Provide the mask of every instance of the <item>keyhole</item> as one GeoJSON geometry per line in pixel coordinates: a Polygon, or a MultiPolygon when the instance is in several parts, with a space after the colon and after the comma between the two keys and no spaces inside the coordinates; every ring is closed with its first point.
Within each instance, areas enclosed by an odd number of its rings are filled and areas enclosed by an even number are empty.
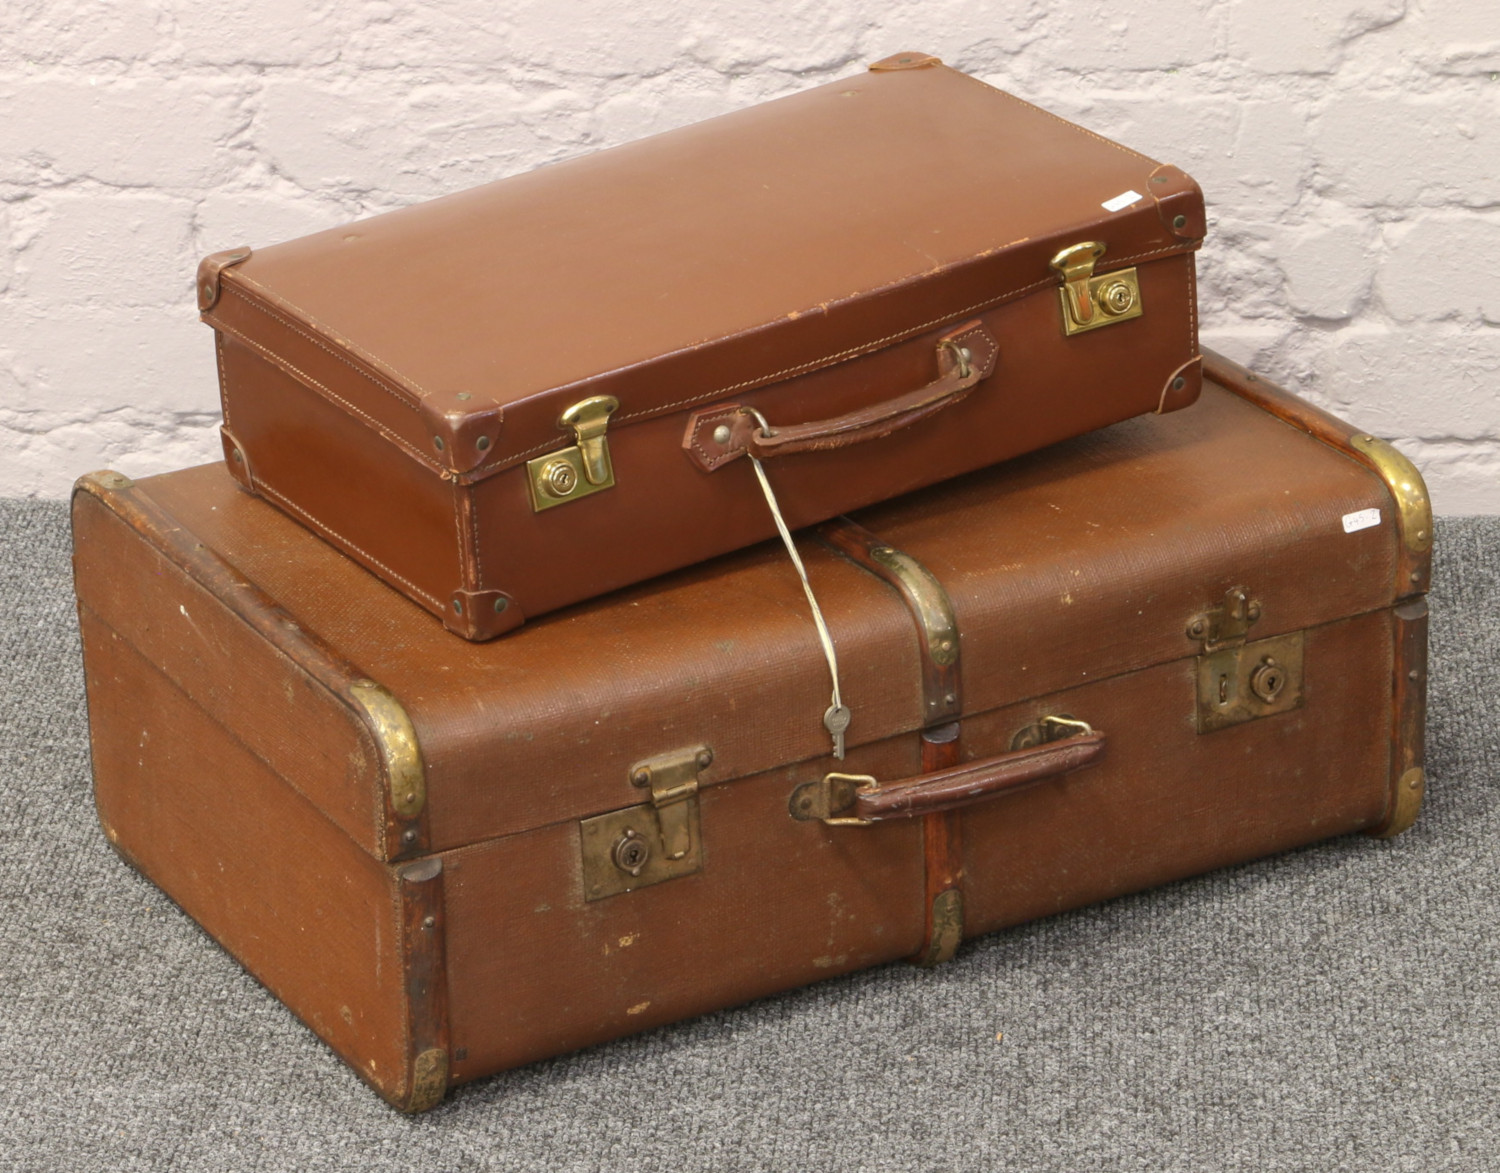
{"type": "Polygon", "coordinates": [[[1221,706],[1227,704],[1228,696],[1228,674],[1221,674],[1219,682],[1218,695],[1218,702],[1221,706]]]}

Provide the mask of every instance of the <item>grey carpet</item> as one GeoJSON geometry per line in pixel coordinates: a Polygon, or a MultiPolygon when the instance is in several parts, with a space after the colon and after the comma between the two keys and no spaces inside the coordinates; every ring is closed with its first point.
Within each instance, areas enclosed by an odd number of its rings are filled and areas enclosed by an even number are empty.
{"type": "Polygon", "coordinates": [[[1391,843],[1348,838],[975,941],[936,973],[894,965],[501,1076],[460,1090],[429,1115],[409,1120],[389,1110],[178,910],[109,852],[93,818],[63,506],[0,500],[0,824],[7,844],[0,884],[0,1169],[159,1170],[678,1170],[1256,1170],[1500,1170],[1500,796],[1494,763],[1500,758],[1500,517],[1443,521],[1435,583],[1428,806],[1415,829],[1391,843]]]}

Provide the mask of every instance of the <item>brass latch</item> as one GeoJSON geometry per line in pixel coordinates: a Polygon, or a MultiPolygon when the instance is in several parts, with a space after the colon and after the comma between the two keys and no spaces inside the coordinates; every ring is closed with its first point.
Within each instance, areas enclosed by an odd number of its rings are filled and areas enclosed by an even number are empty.
{"type": "Polygon", "coordinates": [[[610,415],[619,407],[616,397],[604,395],[591,397],[570,406],[559,416],[559,427],[573,429],[576,442],[574,446],[533,459],[527,463],[528,482],[534,513],[579,499],[613,486],[615,482],[606,433],[610,415]]]}
{"type": "Polygon", "coordinates": [[[1227,590],[1223,604],[1194,616],[1187,627],[1188,638],[1201,642],[1203,651],[1197,658],[1197,732],[1205,733],[1298,708],[1303,704],[1304,633],[1300,631],[1247,643],[1248,630],[1261,618],[1262,606],[1241,586],[1227,590]]]}
{"type": "Polygon", "coordinates": [[[1095,264],[1107,249],[1102,242],[1083,242],[1064,249],[1051,259],[1050,267],[1063,274],[1063,284],[1060,290],[1064,331],[1068,336],[1139,317],[1143,312],[1137,273],[1134,267],[1097,276],[1093,275],[1095,264]]]}
{"type": "Polygon", "coordinates": [[[701,867],[698,791],[700,772],[713,763],[711,748],[700,745],[647,759],[631,767],[630,778],[634,785],[650,791],[651,801],[581,821],[582,868],[586,900],[590,901],[630,891],[697,872],[701,867]]]}

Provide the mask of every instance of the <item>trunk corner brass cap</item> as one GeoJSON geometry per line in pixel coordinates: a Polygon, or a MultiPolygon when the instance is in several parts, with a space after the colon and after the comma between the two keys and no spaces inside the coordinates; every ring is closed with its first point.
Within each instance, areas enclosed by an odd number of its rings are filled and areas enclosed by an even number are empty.
{"type": "Polygon", "coordinates": [[[1406,770],[1397,782],[1392,810],[1389,819],[1381,826],[1370,833],[1376,838],[1389,839],[1401,834],[1412,826],[1418,816],[1425,795],[1425,769],[1418,766],[1406,770]]]}
{"type": "Polygon", "coordinates": [[[386,772],[391,807],[401,818],[414,818],[421,812],[426,800],[425,769],[414,726],[403,707],[389,691],[374,681],[360,680],[350,685],[351,695],[365,711],[372,736],[377,743],[386,772]]]}
{"type": "Polygon", "coordinates": [[[449,1061],[447,1051],[441,1048],[434,1048],[422,1052],[416,1056],[413,1062],[411,1093],[403,1110],[412,1113],[424,1112],[436,1106],[443,1098],[447,1089],[449,1061]]]}
{"type": "Polygon", "coordinates": [[[1350,437],[1349,445],[1367,458],[1386,483],[1395,501],[1405,546],[1411,553],[1420,555],[1429,552],[1432,546],[1433,526],[1431,502],[1424,479],[1413,462],[1387,441],[1365,433],[1358,433],[1350,437]]]}

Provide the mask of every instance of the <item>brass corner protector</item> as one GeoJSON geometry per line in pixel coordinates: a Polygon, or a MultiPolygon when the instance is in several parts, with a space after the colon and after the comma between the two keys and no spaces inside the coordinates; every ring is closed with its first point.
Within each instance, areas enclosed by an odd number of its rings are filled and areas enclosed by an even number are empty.
{"type": "Polygon", "coordinates": [[[386,771],[390,806],[401,818],[414,818],[422,811],[426,799],[425,769],[414,727],[404,708],[389,691],[374,681],[360,680],[350,685],[350,693],[365,711],[371,734],[378,746],[386,771]]]}
{"type": "Polygon", "coordinates": [[[1387,441],[1365,433],[1358,433],[1349,438],[1349,445],[1368,459],[1387,485],[1395,502],[1404,546],[1413,555],[1424,555],[1431,550],[1433,535],[1433,519],[1430,499],[1424,479],[1413,462],[1387,441]]]}
{"type": "Polygon", "coordinates": [[[963,899],[961,889],[949,888],[937,894],[933,900],[931,910],[931,931],[925,952],[910,960],[919,967],[931,968],[942,964],[952,959],[963,939],[963,899]]]}
{"type": "Polygon", "coordinates": [[[131,478],[112,470],[104,469],[84,474],[75,481],[74,492],[93,492],[96,488],[111,492],[127,490],[133,487],[135,483],[131,478]]]}
{"type": "Polygon", "coordinates": [[[441,1048],[432,1048],[417,1055],[413,1061],[411,1090],[403,1110],[410,1113],[424,1112],[434,1107],[443,1099],[447,1089],[449,1061],[448,1051],[441,1048]]]}
{"type": "Polygon", "coordinates": [[[1425,769],[1417,765],[1405,771],[1397,782],[1391,811],[1388,820],[1369,833],[1375,838],[1390,839],[1402,833],[1411,827],[1418,816],[1425,794],[1425,769]]]}

